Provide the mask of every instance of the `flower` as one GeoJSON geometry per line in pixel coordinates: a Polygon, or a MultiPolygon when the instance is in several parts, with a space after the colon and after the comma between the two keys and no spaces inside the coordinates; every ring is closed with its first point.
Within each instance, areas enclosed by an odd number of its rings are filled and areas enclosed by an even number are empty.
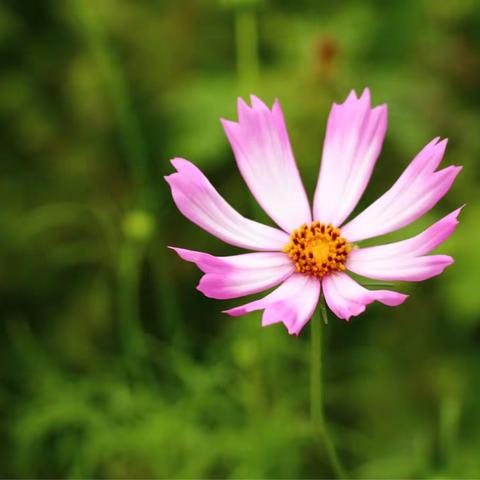
{"type": "Polygon", "coordinates": [[[321,165],[312,210],[293,156],[281,108],[277,100],[271,110],[257,97],[251,96],[251,106],[238,99],[238,122],[221,120],[232,147],[239,170],[254,197],[269,216],[280,228],[270,227],[245,218],[227,203],[198,168],[187,160],[176,158],[171,161],[177,172],[166,177],[177,207],[191,221],[228,244],[257,252],[217,258],[207,253],[172,247],[182,259],[195,263],[204,274],[197,288],[209,298],[230,299],[260,292],[273,287],[278,287],[263,298],[225,311],[229,315],[236,316],[263,309],[262,326],[283,322],[291,334],[298,334],[311,317],[318,303],[321,289],[330,310],[339,318],[347,320],[363,312],[368,304],[377,301],[389,306],[396,306],[404,302],[408,295],[389,290],[369,290],[348,275],[347,271],[380,281],[421,281],[440,274],[454,260],[448,255],[427,255],[452,234],[458,223],[459,208],[435,223],[421,233],[406,240],[365,248],[358,246],[358,242],[394,231],[410,224],[432,208],[449,190],[461,167],[451,166],[437,170],[446,148],[447,140],[434,139],[421,150],[390,189],[353,219],[346,221],[366,189],[382,145],[387,125],[387,106],[383,105],[372,108],[369,89],[365,89],[359,99],[353,90],[343,104],[333,104],[328,120],[321,165]]]}

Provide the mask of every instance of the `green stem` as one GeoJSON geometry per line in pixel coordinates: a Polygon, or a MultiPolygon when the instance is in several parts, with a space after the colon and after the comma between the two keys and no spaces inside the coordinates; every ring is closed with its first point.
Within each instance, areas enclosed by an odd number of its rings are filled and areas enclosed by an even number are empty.
{"type": "Polygon", "coordinates": [[[146,339],[141,324],[139,309],[139,296],[141,265],[143,257],[143,247],[127,239],[126,238],[121,246],[118,265],[118,304],[119,308],[117,313],[121,323],[121,340],[124,351],[130,359],[144,359],[147,353],[146,339]]]}
{"type": "Polygon", "coordinates": [[[173,253],[165,248],[158,248],[158,245],[165,245],[166,242],[160,232],[157,232],[155,241],[150,243],[148,254],[152,265],[154,278],[156,285],[158,285],[156,299],[158,302],[158,309],[162,315],[161,320],[166,332],[172,343],[180,347],[185,341],[187,336],[184,331],[180,307],[176,299],[175,287],[171,279],[171,273],[168,267],[168,255],[173,253]]]}
{"type": "Polygon", "coordinates": [[[452,461],[455,457],[456,441],[458,434],[458,425],[461,412],[461,406],[459,400],[452,396],[445,396],[441,401],[440,405],[439,426],[439,447],[443,466],[447,469],[451,466],[452,461]]]}
{"type": "Polygon", "coordinates": [[[235,29],[237,57],[237,68],[239,81],[242,89],[247,88],[251,89],[258,82],[259,69],[258,46],[258,38],[256,12],[252,9],[246,8],[239,8],[235,14],[235,29]]]}
{"type": "MultiPolygon", "coordinates": [[[[238,83],[241,94],[249,94],[255,92],[259,83],[260,61],[258,47],[258,23],[256,13],[253,7],[248,7],[245,6],[236,8],[235,15],[235,39],[238,83]]],[[[251,214],[257,219],[261,219],[264,213],[262,209],[251,195],[250,198],[251,214]]]]}
{"type": "MultiPolygon", "coordinates": [[[[320,309],[321,316],[319,313],[314,314],[310,322],[311,326],[311,373],[310,384],[311,388],[310,397],[311,418],[315,434],[321,439],[333,472],[337,478],[348,478],[341,464],[336,450],[327,428],[324,411],[324,398],[322,378],[322,316],[325,323],[327,323],[326,316],[326,311],[324,307],[320,309]]],[[[322,296],[321,301],[321,306],[324,301],[322,296]]]]}

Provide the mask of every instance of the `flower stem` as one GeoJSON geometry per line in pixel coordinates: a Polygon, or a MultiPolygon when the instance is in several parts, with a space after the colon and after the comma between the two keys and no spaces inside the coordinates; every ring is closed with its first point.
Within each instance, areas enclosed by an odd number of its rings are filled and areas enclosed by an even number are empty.
{"type": "Polygon", "coordinates": [[[319,312],[315,313],[310,322],[311,326],[311,360],[310,383],[311,388],[310,395],[311,418],[315,434],[322,442],[333,472],[337,478],[348,478],[339,460],[337,452],[327,429],[324,412],[323,397],[322,370],[322,328],[323,330],[322,320],[327,323],[325,306],[323,304],[324,300],[322,295],[321,302],[322,307],[319,312]]]}
{"type": "Polygon", "coordinates": [[[241,7],[237,9],[235,16],[235,27],[236,45],[237,69],[240,85],[242,89],[250,90],[258,83],[259,69],[258,46],[258,28],[256,14],[253,9],[241,7]]]}

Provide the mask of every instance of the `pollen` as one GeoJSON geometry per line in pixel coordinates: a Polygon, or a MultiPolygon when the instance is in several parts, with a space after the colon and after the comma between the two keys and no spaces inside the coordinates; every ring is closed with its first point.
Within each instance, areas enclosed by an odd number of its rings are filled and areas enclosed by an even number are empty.
{"type": "Polygon", "coordinates": [[[296,272],[306,274],[321,278],[325,275],[337,271],[344,271],[347,257],[352,247],[340,234],[340,230],[330,224],[325,224],[315,221],[309,225],[304,224],[292,232],[290,240],[283,250],[293,261],[296,267],[296,272]]]}

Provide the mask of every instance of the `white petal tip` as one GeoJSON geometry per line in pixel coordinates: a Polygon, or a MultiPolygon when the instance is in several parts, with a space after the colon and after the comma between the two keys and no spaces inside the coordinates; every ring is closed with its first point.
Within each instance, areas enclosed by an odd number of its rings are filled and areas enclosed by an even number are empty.
{"type": "Polygon", "coordinates": [[[370,89],[367,87],[366,86],[362,92],[361,97],[360,95],[359,100],[364,100],[368,101],[369,104],[371,100],[371,96],[370,89]]]}
{"type": "Polygon", "coordinates": [[[251,96],[250,94],[250,99],[252,107],[253,110],[270,112],[270,108],[258,97],[257,96],[252,94],[251,96]]]}

